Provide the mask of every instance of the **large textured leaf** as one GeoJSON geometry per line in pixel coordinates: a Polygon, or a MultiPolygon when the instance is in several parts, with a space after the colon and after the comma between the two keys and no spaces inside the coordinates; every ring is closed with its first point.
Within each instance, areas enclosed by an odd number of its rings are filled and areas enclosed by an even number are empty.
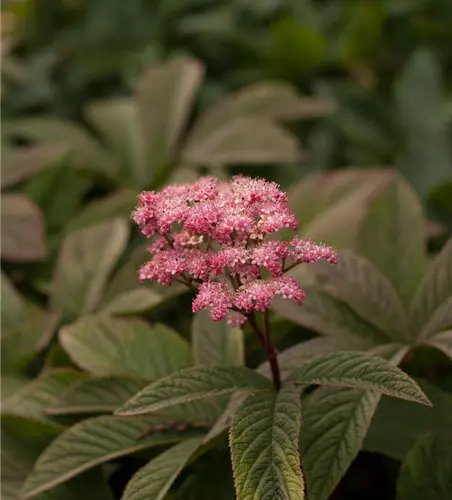
{"type": "MultiPolygon", "coordinates": [[[[175,150],[188,117],[194,96],[201,82],[204,70],[201,62],[188,58],[178,58],[160,66],[150,68],[142,77],[137,88],[137,101],[140,114],[140,121],[145,139],[148,164],[151,174],[155,174],[156,170],[166,166],[168,162],[174,160],[175,150]]],[[[147,180],[153,179],[147,173],[147,180]]]]}
{"type": "Polygon", "coordinates": [[[338,264],[334,266],[321,264],[317,266],[318,279],[328,291],[339,299],[346,303],[359,315],[367,321],[373,324],[390,338],[397,341],[406,339],[406,315],[400,300],[390,282],[367,260],[349,251],[340,252],[338,264]]]}
{"type": "Polygon", "coordinates": [[[397,460],[403,460],[406,454],[420,435],[429,431],[440,431],[450,427],[450,416],[452,412],[452,395],[425,381],[418,380],[419,385],[427,395],[432,403],[432,407],[428,407],[411,402],[393,398],[383,398],[380,403],[374,416],[363,446],[363,450],[385,454],[397,460]],[[409,418],[401,418],[401,415],[409,415],[409,418]]]}
{"type": "Polygon", "coordinates": [[[277,163],[291,163],[299,161],[302,155],[297,142],[295,138],[283,129],[270,121],[254,118],[241,118],[213,130],[209,135],[194,143],[189,143],[183,153],[183,161],[193,165],[205,165],[215,167],[231,164],[247,163],[252,164],[277,163]]]}
{"type": "Polygon", "coordinates": [[[152,327],[142,320],[117,318],[105,315],[101,316],[88,316],[71,325],[64,327],[60,332],[60,342],[69,355],[77,364],[95,375],[101,376],[116,375],[137,375],[153,379],[162,377],[182,368],[190,366],[192,361],[188,343],[172,330],[163,325],[156,325],[152,327]]]}
{"type": "Polygon", "coordinates": [[[51,301],[51,308],[60,313],[68,320],[73,320],[80,315],[89,313],[96,309],[101,299],[106,282],[116,262],[124,250],[128,236],[128,226],[122,219],[117,219],[70,233],[63,242],[58,261],[53,286],[51,301]]]}
{"type": "Polygon", "coordinates": [[[25,196],[18,194],[2,194],[1,199],[1,223],[2,227],[1,250],[1,257],[6,260],[23,262],[43,259],[46,254],[46,248],[44,232],[44,222],[38,207],[25,196]]]}
{"type": "Polygon", "coordinates": [[[243,333],[241,329],[229,327],[225,322],[213,322],[208,313],[202,312],[195,315],[192,324],[192,346],[195,364],[210,365],[227,365],[231,366],[244,364],[244,354],[243,333]]]}
{"type": "Polygon", "coordinates": [[[450,500],[452,493],[452,435],[449,431],[439,433],[429,433],[420,437],[407,455],[400,471],[397,486],[397,500],[450,500]]]}
{"type": "Polygon", "coordinates": [[[102,416],[85,420],[69,428],[55,440],[51,444],[39,458],[36,463],[34,471],[28,478],[24,486],[24,498],[30,498],[59,484],[97,465],[116,458],[155,446],[159,446],[181,440],[188,436],[196,435],[200,431],[192,430],[185,431],[169,430],[154,431],[149,436],[144,436],[149,427],[156,423],[165,424],[164,420],[152,420],[148,418],[131,419],[111,416],[102,416]]]}
{"type": "Polygon", "coordinates": [[[106,304],[101,310],[104,313],[115,315],[135,314],[144,312],[160,304],[166,300],[167,296],[149,287],[140,286],[134,289],[128,290],[118,295],[106,304]]]}
{"type": "Polygon", "coordinates": [[[358,240],[358,250],[360,254],[368,258],[393,285],[405,305],[409,306],[413,296],[425,272],[427,262],[425,248],[425,242],[426,230],[420,201],[410,186],[401,178],[395,177],[376,197],[369,206],[365,217],[360,228],[358,240]]]}
{"type": "Polygon", "coordinates": [[[432,346],[442,351],[447,356],[452,360],[452,328],[451,330],[447,330],[443,332],[438,333],[431,337],[429,339],[427,343],[432,346]]]}
{"type": "Polygon", "coordinates": [[[382,358],[365,353],[350,351],[337,351],[318,355],[307,361],[294,371],[290,377],[291,381],[298,384],[313,384],[354,388],[380,392],[387,395],[418,402],[423,404],[430,405],[428,398],[411,378],[402,371],[382,358]]]}
{"type": "Polygon", "coordinates": [[[356,390],[323,387],[318,389],[304,402],[302,415],[303,425],[301,436],[301,453],[310,500],[326,500],[332,492],[348,468],[359,452],[368,427],[380,399],[380,395],[356,390]]]}
{"type": "Polygon", "coordinates": [[[406,133],[405,147],[402,154],[397,163],[399,169],[415,187],[421,195],[427,195],[431,189],[450,177],[451,157],[445,100],[441,86],[441,77],[438,64],[431,53],[425,49],[418,49],[412,55],[400,74],[395,87],[396,114],[406,133]]]}
{"type": "Polygon", "coordinates": [[[420,332],[419,338],[426,338],[435,332],[428,324],[432,319],[436,313],[452,295],[452,238],[445,245],[440,253],[431,265],[418,290],[412,304],[411,313],[411,328],[416,331],[420,332]]]}
{"type": "Polygon", "coordinates": [[[248,118],[252,117],[267,118],[308,118],[314,116],[319,116],[329,113],[333,107],[330,103],[312,98],[300,97],[290,85],[274,82],[263,82],[246,87],[225,98],[211,108],[198,120],[188,140],[195,142],[200,141],[214,130],[238,118],[248,118]]]}
{"type": "Polygon", "coordinates": [[[301,308],[292,301],[280,299],[276,299],[273,304],[274,309],[278,312],[278,314],[291,320],[296,323],[313,330],[321,334],[339,338],[355,336],[368,341],[369,344],[383,343],[390,341],[388,337],[363,318],[357,315],[349,305],[326,291],[318,288],[310,287],[304,287],[306,292],[306,298],[301,308]]]}
{"type": "Polygon", "coordinates": [[[245,367],[232,367],[218,366],[214,367],[198,366],[177,372],[163,379],[158,380],[141,391],[121,408],[116,413],[120,415],[133,415],[150,413],[182,403],[199,400],[221,395],[228,394],[240,389],[257,390],[269,390],[272,386],[268,379],[245,367]]]}
{"type": "Polygon", "coordinates": [[[266,500],[275,499],[300,500],[304,498],[304,485],[298,449],[298,440],[301,416],[300,394],[297,389],[290,385],[284,388],[277,394],[273,392],[266,392],[249,396],[236,414],[230,430],[229,441],[232,459],[237,500],[261,499],[266,500]]]}
{"type": "Polygon", "coordinates": [[[192,438],[176,445],[170,448],[141,468],[129,481],[124,491],[122,498],[124,500],[163,500],[175,480],[202,442],[201,438],[192,438]]]}

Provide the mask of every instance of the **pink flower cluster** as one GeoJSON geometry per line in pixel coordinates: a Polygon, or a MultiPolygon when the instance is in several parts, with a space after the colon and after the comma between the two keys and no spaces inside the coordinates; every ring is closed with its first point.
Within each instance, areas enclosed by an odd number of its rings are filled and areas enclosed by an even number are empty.
{"type": "Polygon", "coordinates": [[[210,308],[213,321],[223,320],[229,315],[230,321],[235,325],[243,324],[247,319],[247,315],[254,311],[264,311],[270,308],[273,298],[277,295],[301,304],[305,295],[295,278],[285,275],[286,271],[299,263],[312,263],[324,259],[333,264],[337,262],[337,256],[331,247],[295,237],[288,243],[268,236],[284,228],[297,229],[297,220],[288,205],[287,196],[276,183],[236,175],[229,183],[210,177],[203,177],[193,184],[168,186],[159,192],[145,192],[140,195],[138,206],[132,216],[145,236],[152,239],[149,248],[153,258],[139,269],[139,280],[154,280],[163,285],[171,285],[173,281],[180,281],[198,292],[193,302],[193,311],[210,308]]]}

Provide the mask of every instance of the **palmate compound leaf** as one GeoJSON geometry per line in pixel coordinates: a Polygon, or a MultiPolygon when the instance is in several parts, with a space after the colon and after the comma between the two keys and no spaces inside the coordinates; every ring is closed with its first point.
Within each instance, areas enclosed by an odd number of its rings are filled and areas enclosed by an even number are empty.
{"type": "Polygon", "coordinates": [[[289,379],[292,383],[308,385],[313,384],[353,388],[379,392],[383,394],[423,404],[430,405],[428,398],[419,387],[416,382],[401,370],[382,358],[366,353],[351,351],[339,351],[321,354],[312,358],[293,371],[289,379]]]}
{"type": "Polygon", "coordinates": [[[95,375],[101,376],[116,375],[135,375],[155,379],[165,376],[177,370],[190,366],[193,362],[188,343],[174,331],[163,325],[159,324],[152,326],[142,320],[134,318],[116,318],[106,315],[86,316],[73,324],[60,329],[60,342],[73,361],[81,367],[95,375]]]}
{"type": "MultiPolygon", "coordinates": [[[[300,447],[310,500],[326,500],[330,495],[360,451],[363,441],[381,397],[378,393],[353,389],[348,389],[332,387],[321,387],[308,396],[304,402],[302,415],[303,421],[303,428],[300,441],[300,447]]],[[[408,349],[403,348],[388,355],[391,364],[398,364],[408,349]]]]}
{"type": "Polygon", "coordinates": [[[210,398],[231,393],[238,390],[270,390],[272,386],[270,380],[250,369],[243,367],[234,367],[218,366],[214,367],[202,366],[196,366],[172,374],[162,379],[158,380],[141,391],[115,413],[119,415],[135,415],[151,413],[183,403],[210,398]]]}
{"type": "Polygon", "coordinates": [[[173,429],[152,431],[149,435],[145,435],[152,425],[164,425],[169,423],[165,417],[127,418],[112,416],[102,416],[85,420],[71,427],[53,441],[39,458],[35,465],[34,472],[28,477],[23,489],[23,498],[31,498],[60,484],[81,473],[107,461],[152,447],[177,442],[186,438],[200,435],[201,431],[196,429],[178,430],[173,429]]]}
{"type": "Polygon", "coordinates": [[[450,429],[442,432],[425,434],[418,438],[412,449],[408,453],[401,467],[397,485],[397,500],[450,500],[452,493],[452,436],[450,429]]]}
{"type": "Polygon", "coordinates": [[[129,481],[123,493],[122,500],[163,500],[177,477],[203,442],[201,438],[192,438],[175,445],[164,452],[152,460],[138,471],[129,481]]]}
{"type": "Polygon", "coordinates": [[[80,316],[94,311],[99,304],[105,287],[106,282],[115,265],[125,248],[128,237],[128,225],[123,219],[116,219],[70,233],[63,242],[57,264],[51,299],[51,308],[62,315],[66,320],[73,320],[80,316]]]}
{"type": "Polygon", "coordinates": [[[229,434],[229,443],[232,459],[237,500],[250,500],[254,499],[267,500],[279,499],[283,500],[302,500],[304,496],[304,483],[298,448],[298,440],[301,416],[300,390],[289,384],[281,389],[279,393],[272,391],[255,394],[248,397],[235,415],[229,434]]]}

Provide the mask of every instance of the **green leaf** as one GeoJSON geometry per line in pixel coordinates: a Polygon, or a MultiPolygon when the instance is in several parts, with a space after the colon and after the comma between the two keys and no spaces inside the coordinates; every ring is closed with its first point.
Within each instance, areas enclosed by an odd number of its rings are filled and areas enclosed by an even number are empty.
{"type": "Polygon", "coordinates": [[[430,401],[414,381],[401,370],[382,358],[365,353],[350,351],[338,351],[318,355],[307,361],[294,371],[290,377],[291,382],[308,385],[313,384],[354,388],[379,392],[383,394],[424,404],[431,405],[430,401]]]}
{"type": "Polygon", "coordinates": [[[319,281],[328,292],[344,302],[365,320],[370,322],[392,339],[396,341],[405,340],[406,332],[406,315],[400,300],[391,284],[368,260],[358,256],[350,251],[343,250],[339,255],[339,263],[334,266],[321,264],[316,266],[319,281]]]}
{"type": "Polygon", "coordinates": [[[152,327],[142,320],[117,318],[104,315],[85,317],[73,324],[62,328],[60,332],[60,342],[73,361],[86,370],[97,376],[122,375],[136,375],[153,379],[162,377],[192,364],[192,359],[188,343],[172,330],[163,325],[158,324],[152,327]]]}
{"type": "Polygon", "coordinates": [[[74,320],[79,316],[94,311],[100,302],[107,280],[115,264],[125,248],[128,237],[128,226],[121,218],[98,225],[72,232],[65,238],[60,253],[56,269],[51,299],[51,306],[53,310],[59,312],[68,320],[74,320]]]}
{"type": "Polygon", "coordinates": [[[227,365],[231,366],[244,364],[244,352],[243,333],[241,329],[228,326],[225,322],[213,322],[206,311],[195,314],[192,325],[192,347],[195,364],[206,365],[227,365]]]}
{"type": "Polygon", "coordinates": [[[160,420],[145,418],[131,419],[112,416],[102,416],[85,420],[71,427],[54,440],[39,458],[35,465],[34,472],[28,477],[23,489],[23,498],[30,498],[42,492],[46,491],[95,466],[116,458],[143,450],[152,447],[180,441],[186,437],[196,435],[200,431],[179,431],[171,430],[153,431],[148,437],[142,437],[149,427],[156,423],[165,424],[164,420],[160,420]]]}
{"type": "Polygon", "coordinates": [[[152,460],[138,471],[129,481],[124,491],[122,498],[124,500],[163,500],[174,482],[187,463],[202,443],[201,438],[192,438],[176,445],[170,448],[152,460]]]}
{"type": "Polygon", "coordinates": [[[429,431],[440,431],[450,427],[450,416],[452,412],[452,395],[423,380],[417,380],[419,385],[428,397],[432,403],[432,408],[398,399],[386,398],[382,399],[374,416],[363,446],[364,450],[389,456],[397,460],[403,460],[409,450],[420,435],[429,431]],[[409,415],[409,418],[400,418],[401,415],[409,415]]]}
{"type": "Polygon", "coordinates": [[[23,262],[38,260],[42,260],[46,255],[45,232],[43,219],[38,207],[25,196],[18,194],[7,194],[3,193],[1,199],[1,222],[2,228],[1,251],[1,258],[5,260],[23,262]]]}
{"type": "Polygon", "coordinates": [[[151,309],[165,301],[168,297],[148,287],[141,286],[132,290],[128,290],[118,295],[105,305],[101,310],[101,312],[113,315],[120,315],[141,313],[151,309]]]}
{"type": "Polygon", "coordinates": [[[92,378],[76,382],[69,387],[54,404],[46,408],[46,413],[52,415],[56,415],[96,413],[112,413],[120,406],[135,394],[149,384],[149,380],[135,377],[117,377],[112,377],[92,378]]]}
{"type": "Polygon", "coordinates": [[[407,178],[420,194],[425,196],[434,188],[451,176],[450,167],[452,161],[449,142],[448,121],[445,96],[441,87],[441,80],[440,69],[432,54],[426,49],[420,48],[414,52],[401,72],[395,86],[395,94],[396,114],[406,133],[406,142],[404,150],[397,163],[398,168],[407,178]]]}
{"type": "Polygon", "coordinates": [[[440,332],[447,328],[452,327],[452,295],[444,301],[435,311],[433,315],[423,330],[428,333],[428,337],[430,340],[430,335],[436,336],[438,334],[435,332],[440,332]]]}
{"type": "Polygon", "coordinates": [[[299,161],[302,156],[297,140],[282,128],[268,120],[256,118],[239,118],[218,128],[211,130],[209,134],[196,141],[188,144],[182,154],[182,161],[195,166],[200,165],[215,167],[232,164],[240,164],[291,163],[299,161]]]}
{"type": "Polygon", "coordinates": [[[1,302],[2,306],[1,323],[2,328],[14,327],[20,320],[23,316],[25,309],[25,299],[21,296],[12,283],[2,271],[1,274],[1,302]]]}
{"type": "Polygon", "coordinates": [[[381,396],[377,394],[355,390],[326,387],[318,389],[304,401],[302,417],[303,421],[303,428],[301,434],[301,452],[308,491],[310,500],[326,500],[330,495],[360,451],[363,440],[381,396]]]}
{"type": "Polygon", "coordinates": [[[426,231],[421,204],[417,196],[408,184],[401,178],[395,177],[374,199],[370,204],[360,228],[358,240],[358,250],[361,255],[369,259],[385,277],[389,279],[405,305],[409,305],[418,286],[425,272],[427,263],[425,247],[426,231]]]}
{"type": "Polygon", "coordinates": [[[432,346],[438,349],[451,359],[452,359],[452,329],[438,333],[433,336],[429,338],[427,344],[432,346]]]}
{"type": "Polygon", "coordinates": [[[446,301],[449,301],[452,296],[452,237],[444,246],[442,250],[432,263],[423,280],[413,300],[410,315],[411,328],[415,331],[419,332],[418,339],[424,339],[436,332],[431,327],[430,320],[434,324],[434,317],[446,301]]]}
{"type": "Polygon", "coordinates": [[[260,498],[264,499],[271,498],[300,500],[304,498],[304,483],[298,449],[298,440],[301,417],[300,391],[290,385],[282,388],[279,393],[265,392],[249,396],[237,412],[230,430],[229,443],[232,459],[237,500],[260,498]]]}
{"type": "Polygon", "coordinates": [[[198,366],[174,373],[165,378],[158,380],[141,391],[115,413],[122,415],[135,415],[149,413],[183,403],[228,394],[240,389],[255,390],[269,390],[272,386],[268,379],[245,367],[230,367],[218,366],[214,367],[198,366]]]}
{"type": "Polygon", "coordinates": [[[416,442],[413,448],[409,451],[401,468],[397,484],[397,500],[449,500],[452,493],[452,435],[446,431],[441,433],[431,433],[421,436],[416,442]]]}

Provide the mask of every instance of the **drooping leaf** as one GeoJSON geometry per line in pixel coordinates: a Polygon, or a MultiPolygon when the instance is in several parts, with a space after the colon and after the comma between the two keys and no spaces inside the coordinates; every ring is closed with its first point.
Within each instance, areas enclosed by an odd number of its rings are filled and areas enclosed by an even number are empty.
{"type": "Polygon", "coordinates": [[[323,387],[318,389],[304,401],[302,417],[303,421],[301,436],[301,453],[309,496],[310,500],[326,500],[330,495],[360,450],[363,440],[381,396],[377,394],[355,390],[329,387],[323,387]]]}
{"type": "Polygon", "coordinates": [[[421,48],[414,52],[401,72],[395,86],[395,100],[397,116],[406,134],[405,147],[397,163],[398,167],[420,194],[425,196],[435,187],[450,177],[451,156],[448,132],[447,117],[445,106],[445,97],[441,88],[441,78],[439,66],[432,54],[428,50],[421,48]]]}
{"type": "Polygon", "coordinates": [[[232,164],[239,164],[246,163],[251,164],[280,163],[292,163],[301,160],[302,154],[295,138],[279,126],[270,121],[256,118],[240,118],[210,131],[210,134],[193,143],[189,143],[182,153],[182,160],[192,165],[203,165],[215,167],[232,164]]]}
{"type": "Polygon", "coordinates": [[[390,282],[367,260],[349,251],[340,252],[337,266],[319,264],[316,270],[319,280],[328,292],[344,302],[365,320],[370,322],[392,339],[396,341],[405,340],[406,334],[406,315],[400,300],[390,282]]]}
{"type": "Polygon", "coordinates": [[[159,446],[175,442],[200,433],[196,430],[181,431],[171,430],[154,431],[149,436],[144,436],[149,427],[156,423],[165,424],[164,420],[160,420],[145,418],[131,419],[112,416],[102,416],[85,420],[71,427],[53,441],[40,457],[36,463],[33,473],[28,477],[23,489],[23,498],[30,498],[42,492],[46,491],[95,466],[113,459],[155,446],[159,446]]]}
{"type": "Polygon", "coordinates": [[[203,366],[196,366],[172,374],[162,379],[158,380],[141,391],[115,413],[122,415],[135,415],[149,413],[186,402],[199,400],[232,393],[237,390],[269,390],[272,386],[268,379],[245,367],[235,367],[217,366],[213,367],[203,366]]]}
{"type": "Polygon", "coordinates": [[[360,228],[358,240],[358,252],[363,256],[369,259],[377,268],[392,284],[406,306],[410,304],[414,294],[425,272],[427,264],[425,246],[426,233],[422,209],[419,199],[409,185],[402,179],[395,176],[392,181],[380,192],[370,204],[360,228]]]}
{"type": "Polygon", "coordinates": [[[229,441],[233,467],[237,500],[258,498],[271,499],[303,500],[304,496],[304,481],[302,473],[298,448],[298,440],[301,416],[300,392],[290,384],[278,392],[265,392],[249,396],[237,412],[230,430],[229,441]]]}
{"type": "Polygon", "coordinates": [[[128,239],[128,228],[124,220],[117,219],[70,233],[63,242],[58,261],[54,281],[51,299],[51,308],[60,313],[68,320],[73,320],[80,315],[89,313],[96,309],[101,299],[106,282],[113,268],[124,249],[128,239]]]}
{"type": "Polygon", "coordinates": [[[435,347],[441,351],[452,360],[452,330],[445,330],[447,331],[440,332],[429,338],[428,345],[435,347]]]}
{"type": "Polygon", "coordinates": [[[420,435],[429,431],[440,431],[450,427],[450,416],[452,412],[452,395],[423,380],[417,380],[419,385],[428,397],[432,403],[432,408],[399,399],[383,397],[374,416],[363,446],[363,450],[384,454],[398,460],[403,460],[406,454],[420,435]],[[400,418],[404,415],[410,418],[400,418]]]}
{"type": "Polygon", "coordinates": [[[158,324],[152,327],[142,320],[118,318],[103,315],[101,316],[88,316],[71,325],[62,328],[60,332],[60,342],[69,355],[77,364],[93,374],[98,376],[121,375],[136,375],[152,379],[160,378],[192,364],[192,359],[188,343],[172,330],[163,325],[158,324]]]}
{"type": "Polygon", "coordinates": [[[122,498],[124,500],[163,500],[177,477],[190,459],[202,443],[201,438],[193,438],[184,441],[170,448],[152,460],[138,471],[129,481],[124,491],[122,498]]]}
{"type": "Polygon", "coordinates": [[[195,315],[192,324],[192,347],[195,364],[208,365],[227,365],[231,366],[244,364],[244,354],[243,333],[241,329],[229,327],[225,322],[213,322],[208,313],[200,312],[195,315]]]}
{"type": "Polygon", "coordinates": [[[2,194],[1,201],[1,223],[2,227],[1,254],[2,259],[21,262],[40,260],[46,256],[46,251],[44,222],[38,207],[25,196],[18,194],[2,194]]]}
{"type": "Polygon", "coordinates": [[[401,468],[397,485],[397,500],[449,500],[452,493],[452,436],[450,431],[429,433],[419,437],[412,449],[409,451],[401,468]]]}
{"type": "Polygon", "coordinates": [[[444,246],[441,252],[432,263],[423,280],[413,300],[410,317],[411,328],[419,332],[418,338],[423,339],[434,333],[428,326],[429,321],[433,318],[435,314],[452,295],[452,238],[444,246]]]}
{"type": "Polygon", "coordinates": [[[401,370],[382,358],[365,353],[350,351],[337,351],[318,355],[303,363],[299,368],[295,369],[290,378],[293,383],[309,385],[313,384],[354,388],[380,392],[387,395],[428,405],[431,404],[427,397],[413,380],[401,370]]]}

